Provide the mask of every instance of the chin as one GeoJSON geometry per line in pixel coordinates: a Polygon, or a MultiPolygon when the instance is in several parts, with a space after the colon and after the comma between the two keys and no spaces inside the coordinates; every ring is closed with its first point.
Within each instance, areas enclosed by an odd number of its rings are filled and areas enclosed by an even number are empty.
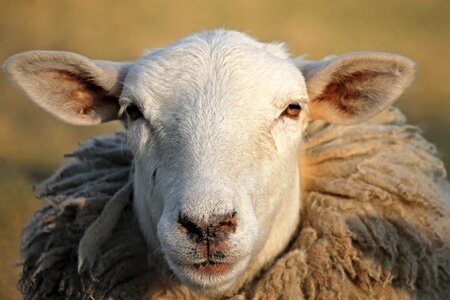
{"type": "Polygon", "coordinates": [[[250,257],[244,258],[237,262],[231,263],[216,263],[212,262],[194,263],[190,265],[184,265],[173,262],[169,257],[167,260],[169,265],[172,270],[183,283],[196,293],[212,296],[219,296],[229,291],[244,272],[250,261],[250,257]]]}

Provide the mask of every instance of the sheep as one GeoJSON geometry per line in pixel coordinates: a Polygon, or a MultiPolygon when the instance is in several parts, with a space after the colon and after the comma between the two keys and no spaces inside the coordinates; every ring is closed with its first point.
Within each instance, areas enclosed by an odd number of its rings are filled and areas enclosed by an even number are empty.
{"type": "Polygon", "coordinates": [[[81,55],[67,52],[32,51],[16,55],[6,61],[4,71],[37,104],[65,122],[77,125],[90,125],[120,119],[126,132],[89,140],[71,155],[72,159],[37,189],[38,195],[51,203],[36,214],[23,231],[22,254],[24,265],[19,285],[26,298],[60,297],[89,299],[94,298],[208,299],[224,297],[236,299],[367,298],[405,299],[414,298],[443,298],[450,293],[450,189],[443,164],[436,156],[436,151],[392,104],[414,79],[415,65],[411,60],[399,55],[384,53],[350,53],[315,62],[291,58],[283,44],[261,43],[242,33],[222,29],[191,35],[167,47],[150,51],[137,61],[119,63],[89,59],[81,55]]]}

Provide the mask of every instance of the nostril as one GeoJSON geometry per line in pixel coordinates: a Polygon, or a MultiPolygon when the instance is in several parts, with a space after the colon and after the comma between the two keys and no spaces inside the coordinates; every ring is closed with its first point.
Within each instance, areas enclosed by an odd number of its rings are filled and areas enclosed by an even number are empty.
{"type": "Polygon", "coordinates": [[[237,223],[237,216],[236,218],[237,213],[235,211],[231,214],[230,214],[222,216],[222,220],[218,222],[217,226],[216,224],[217,230],[221,231],[225,233],[233,233],[236,231],[237,223]]]}
{"type": "Polygon", "coordinates": [[[182,231],[182,232],[186,233],[189,237],[193,239],[198,243],[205,239],[207,235],[207,229],[199,226],[186,216],[181,214],[180,214],[178,218],[178,222],[182,231]]]}

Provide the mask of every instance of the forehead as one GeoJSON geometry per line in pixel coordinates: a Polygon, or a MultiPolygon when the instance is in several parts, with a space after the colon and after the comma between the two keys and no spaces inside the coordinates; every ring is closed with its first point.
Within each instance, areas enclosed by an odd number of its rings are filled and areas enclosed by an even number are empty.
{"type": "Polygon", "coordinates": [[[201,33],[185,38],[166,48],[158,49],[148,53],[132,67],[126,81],[124,93],[140,101],[164,102],[176,100],[195,101],[210,101],[217,104],[218,100],[229,103],[242,101],[250,105],[254,101],[271,102],[262,100],[269,97],[275,101],[281,101],[285,98],[306,98],[306,89],[302,75],[289,60],[289,56],[282,45],[260,43],[241,33],[225,31],[214,31],[201,33]]]}

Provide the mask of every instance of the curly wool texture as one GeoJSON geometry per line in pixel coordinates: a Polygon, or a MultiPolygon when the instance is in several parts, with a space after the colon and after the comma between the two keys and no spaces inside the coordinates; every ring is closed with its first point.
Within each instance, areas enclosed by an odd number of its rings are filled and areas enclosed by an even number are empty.
{"type": "MultiPolygon", "coordinates": [[[[405,117],[396,108],[390,108],[364,124],[341,126],[315,121],[308,126],[301,157],[302,195],[301,222],[298,233],[284,251],[255,278],[235,294],[226,296],[233,299],[446,299],[450,293],[450,185],[446,180],[445,165],[437,158],[435,148],[424,139],[416,127],[405,124],[405,117]]],[[[71,155],[74,159],[41,185],[38,193],[50,203],[36,214],[24,230],[22,246],[23,270],[18,285],[26,299],[57,299],[61,298],[84,299],[139,299],[143,298],[184,299],[200,299],[154,262],[147,259],[148,251],[131,210],[132,189],[131,185],[132,157],[122,132],[112,136],[90,139],[71,155]]]]}

